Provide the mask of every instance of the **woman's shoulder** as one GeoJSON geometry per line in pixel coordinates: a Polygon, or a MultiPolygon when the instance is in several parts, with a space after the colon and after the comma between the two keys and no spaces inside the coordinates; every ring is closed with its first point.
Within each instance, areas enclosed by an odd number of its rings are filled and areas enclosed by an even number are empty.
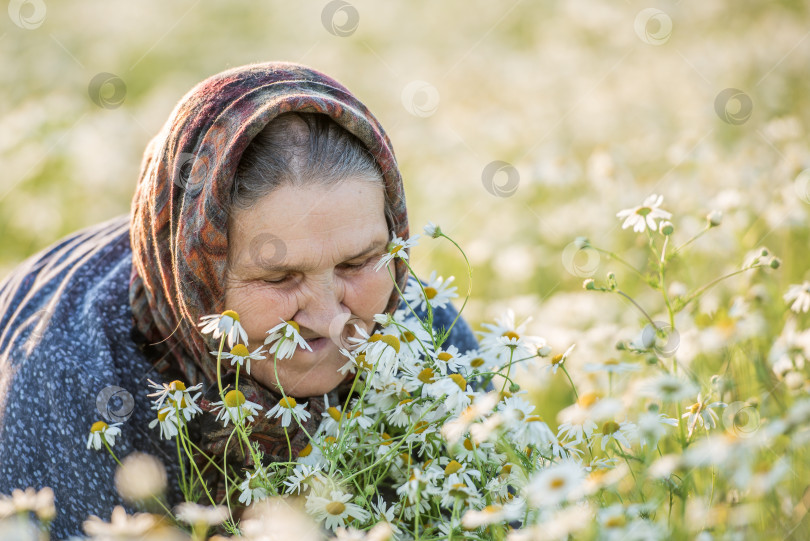
{"type": "MultiPolygon", "coordinates": [[[[460,352],[465,353],[469,351],[478,349],[479,344],[471,328],[464,318],[460,316],[458,311],[449,301],[441,306],[433,309],[433,328],[437,331],[442,331],[447,329],[451,329],[449,334],[443,345],[444,349],[450,346],[455,346],[460,352]]],[[[414,307],[414,311],[420,319],[426,317],[426,310],[419,307],[414,307]]],[[[404,300],[401,301],[398,309],[410,314],[410,310],[404,300]]],[[[409,317],[414,317],[411,313],[409,317]]]]}
{"type": "Polygon", "coordinates": [[[81,521],[89,514],[108,514],[118,499],[112,481],[116,464],[108,454],[86,448],[89,431],[94,422],[123,423],[121,441],[115,446],[121,457],[136,449],[161,454],[148,434],[126,428],[148,424],[150,412],[145,383],[151,367],[130,337],[132,319],[128,293],[131,268],[128,221],[126,215],[73,233],[23,262],[0,285],[0,461],[0,493],[8,493],[15,488],[50,486],[54,490],[59,510],[53,532],[62,535],[80,533],[81,521]]]}

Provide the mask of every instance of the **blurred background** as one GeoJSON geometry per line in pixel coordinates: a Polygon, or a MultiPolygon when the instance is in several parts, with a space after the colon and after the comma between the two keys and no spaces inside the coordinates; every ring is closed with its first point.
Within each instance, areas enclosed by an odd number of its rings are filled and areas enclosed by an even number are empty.
{"type": "MultiPolygon", "coordinates": [[[[412,234],[431,219],[465,249],[473,267],[473,297],[464,314],[474,327],[512,307],[520,320],[533,317],[527,330],[563,349],[576,339],[611,347],[627,328],[639,328],[639,316],[617,297],[582,291],[583,278],[603,280],[608,270],[654,314],[663,306],[638,279],[597,252],[571,249],[580,235],[643,268],[647,237],[622,228],[617,211],[640,205],[649,194],[661,194],[674,223],[677,245],[702,229],[708,212],[722,210],[724,223],[695,242],[674,269],[684,287],[693,288],[742,263],[742,254],[765,245],[784,261],[781,270],[760,278],[780,314],[787,285],[808,279],[808,214],[810,203],[810,149],[807,142],[809,108],[810,8],[802,1],[637,2],[633,1],[370,1],[156,2],[12,0],[0,22],[0,85],[0,280],[24,259],[78,229],[128,212],[145,145],[160,129],[177,101],[197,82],[224,69],[252,62],[283,59],[311,65],[343,82],[378,117],[393,142],[406,183],[412,234]]],[[[412,254],[417,270],[455,276],[461,293],[467,286],[462,257],[448,244],[425,238],[412,254]]],[[[719,287],[702,307],[710,315],[732,303],[719,287]]],[[[748,288],[745,275],[735,285],[748,288]]]]}

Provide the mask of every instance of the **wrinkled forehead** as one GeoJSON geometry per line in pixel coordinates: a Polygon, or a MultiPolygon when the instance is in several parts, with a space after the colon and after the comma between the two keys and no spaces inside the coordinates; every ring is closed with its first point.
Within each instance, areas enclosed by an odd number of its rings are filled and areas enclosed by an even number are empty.
{"type": "Polygon", "coordinates": [[[238,211],[232,215],[229,230],[229,267],[243,270],[268,271],[300,270],[310,271],[340,263],[383,250],[390,239],[384,211],[384,192],[382,183],[356,179],[347,179],[332,186],[313,184],[298,186],[282,186],[261,198],[251,208],[238,211]]]}

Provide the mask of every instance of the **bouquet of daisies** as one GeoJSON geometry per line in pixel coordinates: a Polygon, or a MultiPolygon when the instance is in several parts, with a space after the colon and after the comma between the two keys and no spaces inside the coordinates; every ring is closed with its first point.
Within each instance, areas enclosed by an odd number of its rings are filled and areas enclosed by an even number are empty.
{"type": "MultiPolygon", "coordinates": [[[[796,285],[784,296],[794,313],[775,342],[755,333],[728,335],[734,344],[689,363],[679,350],[680,329],[688,328],[691,307],[709,289],[734,275],[777,269],[781,262],[762,247],[749,254],[740,267],[690,291],[666,286],[672,270],[694,240],[722,222],[717,212],[708,215],[705,229],[675,248],[671,214],[661,209],[662,197],[651,196],[641,206],[619,212],[623,225],[646,237],[647,268],[638,269],[621,257],[580,238],[570,245],[576,253],[613,260],[660,295],[663,314],[651,314],[611,270],[603,283],[589,276],[582,286],[594,294],[616,295],[639,315],[635,338],[618,341],[614,350],[576,359],[581,349],[565,343],[557,353],[543,338],[526,335],[528,320],[518,323],[511,311],[481,329],[479,348],[463,352],[446,342],[453,327],[435,329],[433,313],[456,296],[452,278],[417,279],[402,248],[416,245],[416,239],[393,239],[377,268],[400,257],[412,272],[401,311],[377,317],[378,330],[371,335],[357,327],[341,371],[352,376],[349,392],[327,404],[315,431],[306,433],[308,444],[296,455],[290,445],[286,460],[269,461],[248,435],[259,416],[276,417],[284,428],[303,427],[313,413],[281,389],[282,399],[267,411],[246,399],[239,386],[239,370],[269,355],[275,366],[307,345],[294,322],[283,322],[269,331],[266,345],[250,352],[236,312],[206,316],[199,324],[220,341],[217,362],[230,362],[237,368],[234,383],[224,386],[218,372],[219,400],[210,414],[199,409],[200,386],[180,381],[152,385],[156,418],[149,427],[174,440],[187,465],[179,481],[188,502],[171,510],[154,496],[174,523],[187,525],[171,534],[205,540],[214,526],[238,539],[452,540],[637,539],[739,539],[796,532],[807,526],[807,447],[810,442],[810,406],[805,359],[810,359],[808,331],[797,331],[797,317],[810,310],[810,293],[796,285]],[[251,456],[252,468],[237,473],[203,454],[189,436],[188,422],[200,415],[212,415],[251,456]],[[553,379],[565,384],[554,388],[563,404],[555,411],[523,386],[553,379]],[[220,501],[206,484],[199,463],[220,469],[230,488],[220,501]],[[541,415],[539,405],[554,416],[548,421],[541,415]],[[244,515],[233,512],[239,505],[248,507],[244,515]]],[[[167,523],[153,514],[128,515],[118,508],[108,524],[93,516],[84,527],[92,538],[120,530],[135,531],[145,539],[167,534],[167,523]]],[[[94,423],[86,446],[112,453],[119,426],[94,423]]],[[[0,499],[0,510],[27,508],[50,517],[52,507],[31,495],[0,499]]],[[[122,478],[149,478],[142,472],[157,469],[146,457],[126,457],[118,471],[122,478]]],[[[439,242],[456,243],[432,223],[424,232],[439,242]]],[[[738,320],[755,311],[735,305],[738,320]]]]}

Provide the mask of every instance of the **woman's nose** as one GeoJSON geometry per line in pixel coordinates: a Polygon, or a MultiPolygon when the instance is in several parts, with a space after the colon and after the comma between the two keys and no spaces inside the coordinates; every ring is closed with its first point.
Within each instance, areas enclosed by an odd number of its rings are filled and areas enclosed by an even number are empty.
{"type": "Polygon", "coordinates": [[[307,283],[299,303],[299,309],[294,319],[302,328],[302,334],[304,338],[314,338],[310,334],[331,338],[337,344],[342,344],[345,333],[345,329],[352,317],[350,309],[343,304],[345,289],[341,280],[335,277],[333,273],[312,277],[307,283]]]}

